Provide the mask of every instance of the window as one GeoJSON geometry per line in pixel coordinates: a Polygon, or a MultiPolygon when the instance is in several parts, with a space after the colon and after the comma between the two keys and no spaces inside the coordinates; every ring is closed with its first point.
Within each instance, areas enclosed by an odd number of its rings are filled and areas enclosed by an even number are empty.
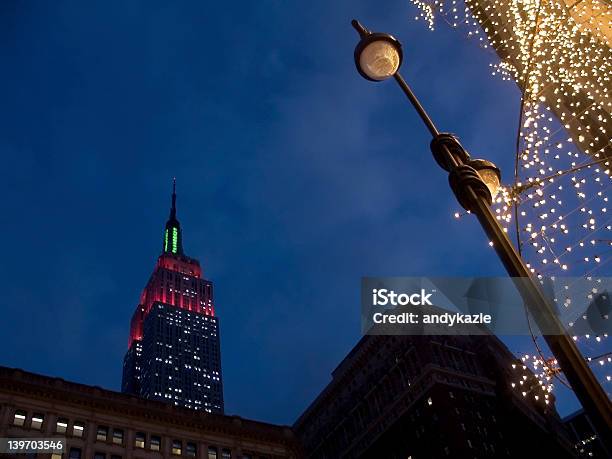
{"type": "Polygon", "coordinates": [[[60,453],[52,453],[51,458],[52,459],[62,459],[62,454],[60,453]]]}
{"type": "Polygon", "coordinates": [[[106,459],[106,454],[101,452],[95,452],[94,455],[94,459],[106,459]]]}
{"type": "Polygon", "coordinates": [[[104,426],[98,426],[97,431],[96,440],[101,441],[105,441],[107,440],[108,432],[108,427],[104,426]]]}
{"type": "Polygon", "coordinates": [[[136,432],[134,446],[137,448],[145,448],[145,444],[146,438],[145,433],[141,432],[136,432]]]}
{"type": "Polygon", "coordinates": [[[172,454],[177,455],[181,455],[182,453],[182,442],[179,440],[173,440],[172,443],[172,454]]]}
{"type": "Polygon", "coordinates": [[[68,419],[64,418],[58,418],[56,422],[56,432],[59,433],[66,433],[68,425],[68,419]]]}
{"type": "Polygon", "coordinates": [[[79,448],[71,448],[69,454],[69,458],[72,459],[81,459],[81,449],[79,448]]]}
{"type": "Polygon", "coordinates": [[[217,448],[213,446],[210,446],[208,449],[208,459],[217,459],[217,448]]]}
{"type": "Polygon", "coordinates": [[[231,459],[231,451],[228,449],[223,449],[222,452],[222,459],[231,459]]]}
{"type": "Polygon", "coordinates": [[[84,423],[78,421],[74,423],[73,428],[73,436],[78,437],[83,437],[84,429],[85,426],[84,423]]]}
{"type": "Polygon", "coordinates": [[[119,444],[119,445],[123,444],[123,440],[124,434],[123,430],[119,429],[114,429],[113,431],[113,435],[112,442],[115,444],[119,444]]]}
{"type": "Polygon", "coordinates": [[[36,413],[32,415],[31,428],[40,430],[42,426],[44,418],[43,414],[36,413]]]}
{"type": "Polygon", "coordinates": [[[196,444],[191,442],[187,442],[186,447],[186,455],[188,456],[195,457],[197,454],[197,448],[196,444]]]}
{"type": "Polygon", "coordinates": [[[118,455],[111,455],[111,459],[122,459],[122,456],[118,455]]]}
{"type": "Polygon", "coordinates": [[[153,451],[160,451],[161,445],[161,437],[152,435],[150,438],[150,449],[153,451]]]}
{"type": "Polygon", "coordinates": [[[21,410],[16,410],[14,415],[13,424],[13,425],[18,426],[23,426],[25,423],[26,418],[27,414],[25,411],[21,410]]]}

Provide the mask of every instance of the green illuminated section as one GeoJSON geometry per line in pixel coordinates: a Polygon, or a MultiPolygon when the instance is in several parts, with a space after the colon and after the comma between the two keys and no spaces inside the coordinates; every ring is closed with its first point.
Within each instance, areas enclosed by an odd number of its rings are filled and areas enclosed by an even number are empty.
{"type": "Polygon", "coordinates": [[[164,239],[164,251],[167,252],[168,250],[168,229],[165,230],[164,239]]]}
{"type": "Polygon", "coordinates": [[[178,235],[178,229],[175,227],[173,227],[172,230],[172,253],[177,253],[178,235]]]}

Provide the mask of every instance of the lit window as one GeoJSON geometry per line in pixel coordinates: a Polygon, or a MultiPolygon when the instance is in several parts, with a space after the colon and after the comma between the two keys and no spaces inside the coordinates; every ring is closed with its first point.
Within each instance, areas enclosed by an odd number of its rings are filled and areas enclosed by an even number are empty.
{"type": "Polygon", "coordinates": [[[52,453],[51,458],[52,459],[60,459],[62,458],[62,454],[60,453],[52,453]]]}
{"type": "Polygon", "coordinates": [[[31,424],[31,428],[40,430],[42,426],[44,418],[44,414],[35,414],[37,413],[33,414],[31,424]]]}
{"type": "Polygon", "coordinates": [[[135,442],[134,446],[137,448],[145,448],[145,442],[146,438],[145,433],[141,432],[136,432],[135,438],[135,442]]]}
{"type": "Polygon", "coordinates": [[[58,418],[56,422],[56,432],[59,433],[65,433],[67,430],[68,424],[68,420],[65,418],[58,418]]]}
{"type": "Polygon", "coordinates": [[[119,429],[114,429],[113,432],[113,438],[112,440],[114,444],[123,444],[123,438],[124,434],[123,430],[119,429]]]}
{"type": "Polygon", "coordinates": [[[186,455],[188,456],[195,457],[197,454],[197,447],[195,443],[188,442],[186,445],[186,455]]]}
{"type": "Polygon", "coordinates": [[[160,451],[161,443],[161,438],[158,436],[151,436],[150,439],[150,449],[153,451],[160,451]]]}
{"type": "Polygon", "coordinates": [[[172,454],[177,455],[181,455],[182,453],[182,442],[179,440],[173,440],[172,445],[172,454]]]}
{"type": "Polygon", "coordinates": [[[208,459],[217,459],[217,448],[213,446],[210,446],[208,449],[208,459]]]}
{"type": "Polygon", "coordinates": [[[222,459],[231,459],[231,451],[228,449],[223,449],[222,452],[222,459]]]}
{"type": "Polygon", "coordinates": [[[14,415],[13,424],[13,425],[18,426],[22,426],[25,424],[26,416],[27,415],[25,411],[21,410],[17,410],[14,415]]]}
{"type": "Polygon", "coordinates": [[[84,429],[85,426],[84,423],[79,422],[75,422],[73,426],[73,436],[78,437],[83,437],[84,429]]]}
{"type": "Polygon", "coordinates": [[[108,432],[108,427],[104,426],[98,426],[97,431],[96,440],[101,441],[105,441],[107,440],[108,432]]]}

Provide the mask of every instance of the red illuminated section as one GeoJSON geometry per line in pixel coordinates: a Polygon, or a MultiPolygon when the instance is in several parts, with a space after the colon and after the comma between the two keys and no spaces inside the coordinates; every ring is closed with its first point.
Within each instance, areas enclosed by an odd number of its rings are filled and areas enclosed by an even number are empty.
{"type": "Polygon", "coordinates": [[[159,257],[155,268],[148,282],[141,295],[140,301],[132,317],[128,347],[131,348],[133,341],[142,339],[143,329],[143,323],[154,303],[159,302],[192,312],[209,316],[215,316],[213,300],[212,283],[202,278],[202,271],[198,261],[183,254],[182,231],[177,217],[176,204],[176,182],[173,181],[172,203],[169,217],[166,223],[164,234],[162,253],[159,257]]]}
{"type": "Polygon", "coordinates": [[[188,276],[194,276],[200,279],[202,274],[200,265],[197,260],[186,257],[178,257],[168,254],[162,254],[158,259],[156,270],[161,268],[182,273],[188,276]]]}
{"type": "Polygon", "coordinates": [[[165,253],[159,257],[155,268],[148,282],[141,295],[140,301],[132,317],[128,345],[129,349],[132,345],[133,341],[142,339],[143,323],[153,304],[157,302],[166,304],[203,315],[215,316],[213,298],[212,283],[202,278],[202,271],[198,261],[183,255],[177,255],[165,253]]]}

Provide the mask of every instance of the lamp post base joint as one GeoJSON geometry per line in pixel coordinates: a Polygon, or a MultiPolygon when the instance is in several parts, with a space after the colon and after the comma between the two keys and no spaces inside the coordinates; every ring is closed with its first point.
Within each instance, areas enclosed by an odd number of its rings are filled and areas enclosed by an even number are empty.
{"type": "Polygon", "coordinates": [[[449,172],[457,165],[466,163],[471,157],[461,144],[456,136],[450,133],[440,133],[434,136],[430,144],[430,148],[438,165],[449,172]]]}

